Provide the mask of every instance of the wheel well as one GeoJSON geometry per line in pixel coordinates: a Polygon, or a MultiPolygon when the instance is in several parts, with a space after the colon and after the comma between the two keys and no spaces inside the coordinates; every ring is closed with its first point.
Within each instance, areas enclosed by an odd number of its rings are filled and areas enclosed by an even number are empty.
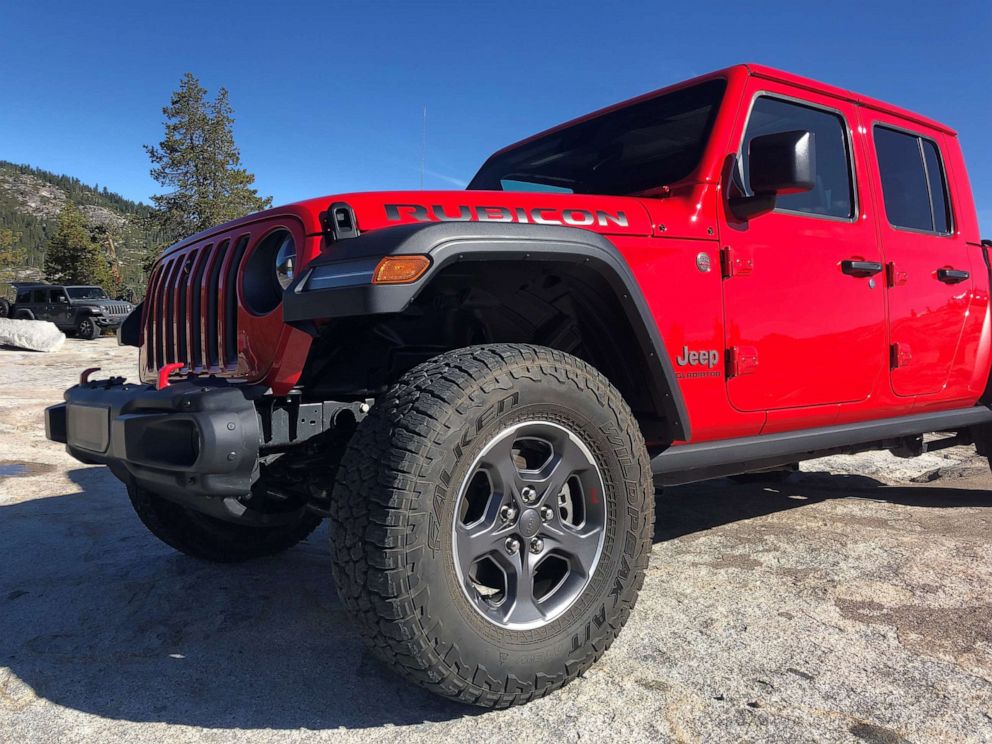
{"type": "Polygon", "coordinates": [[[403,313],[340,319],[329,322],[314,343],[301,381],[309,398],[374,397],[414,365],[449,350],[477,344],[505,342],[531,343],[570,353],[593,365],[619,390],[638,419],[647,440],[671,441],[670,430],[657,408],[653,379],[635,330],[610,284],[594,270],[577,263],[551,262],[488,261],[456,263],[441,270],[403,313]]]}

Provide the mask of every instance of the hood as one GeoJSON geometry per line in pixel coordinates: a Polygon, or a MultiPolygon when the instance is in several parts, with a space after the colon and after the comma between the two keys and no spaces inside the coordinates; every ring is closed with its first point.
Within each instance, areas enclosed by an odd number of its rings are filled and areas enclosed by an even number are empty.
{"type": "Polygon", "coordinates": [[[574,227],[607,235],[712,238],[715,227],[715,189],[708,183],[688,183],[679,189],[673,188],[658,196],[604,196],[600,195],[472,190],[450,191],[395,191],[357,192],[323,196],[272,208],[195,234],[166,248],[160,258],[215,235],[255,223],[292,218],[298,220],[306,235],[317,236],[323,232],[322,220],[331,205],[345,204],[353,209],[358,229],[363,233],[404,224],[452,221],[531,224],[574,227]]]}

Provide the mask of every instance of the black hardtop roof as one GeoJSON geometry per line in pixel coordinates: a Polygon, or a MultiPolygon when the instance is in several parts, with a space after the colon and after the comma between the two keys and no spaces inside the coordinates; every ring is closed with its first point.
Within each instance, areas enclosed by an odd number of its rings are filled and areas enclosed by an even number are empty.
{"type": "Polygon", "coordinates": [[[16,289],[33,288],[38,287],[61,288],[97,288],[106,291],[99,285],[90,285],[52,284],[42,281],[15,281],[7,283],[16,289]]]}

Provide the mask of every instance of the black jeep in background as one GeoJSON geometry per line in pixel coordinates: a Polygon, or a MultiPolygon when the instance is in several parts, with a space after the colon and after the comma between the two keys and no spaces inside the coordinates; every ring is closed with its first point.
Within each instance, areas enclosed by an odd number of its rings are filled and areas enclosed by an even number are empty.
{"type": "Polygon", "coordinates": [[[96,339],[104,329],[117,329],[134,307],[130,302],[110,299],[104,290],[97,286],[72,286],[38,283],[14,282],[16,296],[13,306],[0,299],[0,317],[10,317],[15,319],[42,320],[53,322],[61,330],[84,339],[96,339]]]}

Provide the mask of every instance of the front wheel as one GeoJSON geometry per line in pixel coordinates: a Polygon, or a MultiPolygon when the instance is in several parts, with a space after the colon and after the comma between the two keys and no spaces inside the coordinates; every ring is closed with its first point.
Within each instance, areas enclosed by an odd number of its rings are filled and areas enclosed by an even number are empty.
{"type": "Polygon", "coordinates": [[[153,535],[169,546],[194,558],[217,563],[234,563],[277,554],[287,550],[308,537],[322,521],[320,517],[306,511],[301,512],[295,520],[275,526],[255,526],[232,523],[207,515],[173,502],[131,483],[127,492],[137,516],[153,535]]]}
{"type": "Polygon", "coordinates": [[[559,688],[586,670],[609,648],[633,608],[649,557],[653,522],[653,492],[649,460],[637,423],[617,390],[593,368],[571,356],[537,346],[492,345],[451,351],[411,370],[373,408],[354,436],[341,464],[331,507],[334,575],[344,603],[358,621],[372,649],[410,679],[446,697],[489,707],[504,707],[528,701],[559,688]]]}
{"type": "Polygon", "coordinates": [[[94,320],[88,317],[83,317],[78,322],[76,328],[76,334],[80,339],[93,340],[100,336],[101,330],[94,320]]]}

